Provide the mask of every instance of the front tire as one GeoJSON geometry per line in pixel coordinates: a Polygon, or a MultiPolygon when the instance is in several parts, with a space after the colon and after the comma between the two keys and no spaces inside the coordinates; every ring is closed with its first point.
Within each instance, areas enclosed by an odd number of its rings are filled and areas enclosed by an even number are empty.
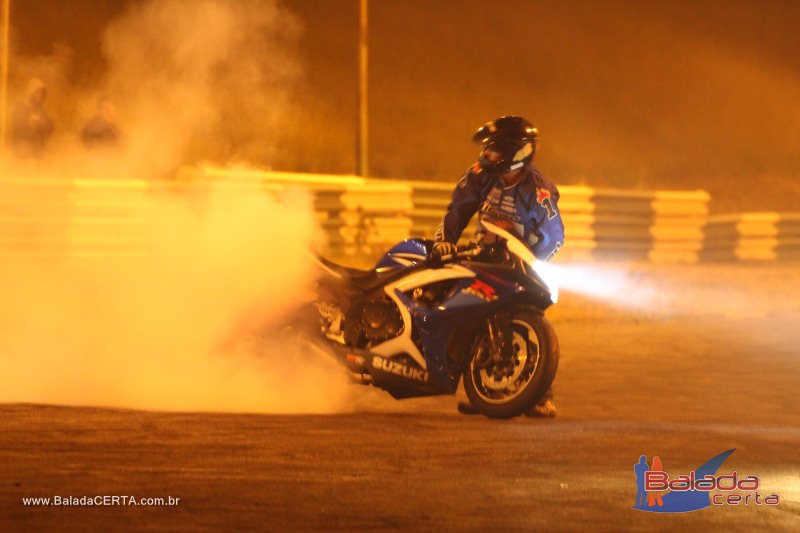
{"type": "Polygon", "coordinates": [[[483,330],[474,338],[469,363],[464,373],[464,385],[469,401],[477,411],[491,418],[509,418],[522,415],[541,400],[549,389],[556,375],[559,358],[559,348],[554,329],[540,312],[528,309],[512,310],[512,361],[496,361],[488,360],[484,352],[488,337],[488,331],[483,330]]]}

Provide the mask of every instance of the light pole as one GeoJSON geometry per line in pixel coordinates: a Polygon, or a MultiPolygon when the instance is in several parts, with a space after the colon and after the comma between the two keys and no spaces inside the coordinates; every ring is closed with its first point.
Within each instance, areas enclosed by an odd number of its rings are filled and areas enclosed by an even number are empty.
{"type": "Polygon", "coordinates": [[[2,0],[2,28],[0,31],[0,39],[2,42],[2,65],[0,65],[0,167],[4,167],[6,158],[7,122],[8,74],[9,50],[9,36],[10,0],[2,0]]]}
{"type": "Polygon", "coordinates": [[[368,0],[359,0],[359,50],[358,55],[359,59],[358,106],[357,152],[356,157],[357,175],[367,177],[369,172],[368,159],[368,39],[368,18],[368,0]]]}

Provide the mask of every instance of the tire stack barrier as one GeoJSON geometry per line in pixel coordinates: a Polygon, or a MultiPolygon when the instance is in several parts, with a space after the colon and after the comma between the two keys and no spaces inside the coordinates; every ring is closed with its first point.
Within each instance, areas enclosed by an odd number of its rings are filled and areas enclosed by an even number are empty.
{"type": "Polygon", "coordinates": [[[704,247],[701,253],[701,259],[709,261],[769,261],[800,258],[800,213],[753,212],[733,215],[721,215],[709,217],[705,233],[704,247]]]}
{"type": "Polygon", "coordinates": [[[234,190],[264,191],[278,195],[297,187],[311,191],[315,215],[325,238],[324,253],[337,257],[348,256],[375,257],[391,245],[407,237],[411,231],[411,219],[406,215],[412,208],[410,186],[401,182],[370,180],[349,176],[310,175],[289,173],[204,168],[182,170],[175,181],[164,182],[114,179],[74,179],[0,178],[0,256],[64,258],[140,256],[147,253],[148,211],[155,195],[203,196],[211,187],[234,190]]]}
{"type": "MultiPolygon", "coordinates": [[[[326,254],[339,257],[374,258],[395,242],[411,236],[432,237],[446,209],[455,183],[411,182],[366,179],[353,176],[336,176],[204,167],[181,171],[174,182],[151,182],[135,180],[46,180],[25,178],[0,180],[0,254],[50,255],[78,257],[138,255],[145,252],[147,210],[153,194],[203,194],[210,186],[283,193],[296,186],[311,192],[316,216],[327,239],[326,254]]],[[[744,216],[743,220],[714,217],[703,238],[708,212],[709,195],[704,192],[635,192],[562,185],[559,206],[566,228],[566,242],[558,260],[605,258],[644,259],[655,261],[696,262],[705,242],[704,257],[787,257],[797,253],[798,216],[767,214],[744,216]],[[743,227],[759,227],[763,234],[744,231],[743,227]]],[[[464,241],[474,238],[474,222],[464,234],[464,241]]]]}
{"type": "Polygon", "coordinates": [[[73,211],[67,200],[71,183],[36,179],[5,179],[0,182],[0,260],[8,256],[36,257],[41,256],[54,256],[67,250],[70,246],[67,229],[73,211]]]}
{"type": "MultiPolygon", "coordinates": [[[[428,238],[433,238],[449,203],[452,192],[455,184],[435,182],[412,181],[408,182],[411,187],[411,194],[412,208],[409,214],[412,220],[411,235],[428,238]]],[[[474,224],[467,227],[474,227],[474,224]]]]}
{"type": "Polygon", "coordinates": [[[146,207],[147,183],[133,180],[58,180],[27,178],[5,178],[0,181],[0,256],[63,258],[95,257],[99,256],[122,257],[141,255],[143,251],[145,220],[143,211],[146,207]]]}
{"type": "Polygon", "coordinates": [[[140,256],[145,253],[147,242],[146,237],[150,189],[147,183],[139,180],[93,180],[77,179],[72,181],[73,189],[69,192],[67,201],[72,208],[72,215],[68,228],[68,237],[74,257],[95,257],[99,256],[126,257],[140,256]]]}
{"type": "Polygon", "coordinates": [[[346,223],[340,232],[344,239],[344,255],[355,255],[376,258],[383,254],[387,248],[408,237],[411,232],[412,219],[406,215],[412,208],[410,188],[407,184],[375,181],[369,181],[360,185],[349,185],[341,198],[343,209],[341,215],[346,223]]]}
{"type": "Polygon", "coordinates": [[[557,256],[558,260],[578,260],[591,258],[597,245],[596,238],[596,231],[593,225],[596,207],[592,201],[594,190],[584,186],[559,186],[560,197],[558,206],[565,228],[565,244],[557,256]]]}
{"type": "Polygon", "coordinates": [[[708,214],[709,195],[704,191],[666,191],[640,192],[604,189],[596,189],[591,200],[595,207],[593,224],[596,246],[593,252],[593,258],[618,258],[647,260],[659,262],[697,262],[702,247],[703,230],[708,214]]]}
{"type": "Polygon", "coordinates": [[[338,257],[376,258],[392,245],[408,237],[412,232],[412,219],[407,215],[412,209],[411,188],[407,183],[398,181],[368,179],[352,176],[305,174],[252,170],[231,170],[208,167],[201,170],[207,178],[248,179],[265,184],[270,190],[279,191],[292,187],[299,187],[311,193],[317,218],[326,236],[326,254],[338,257]]]}

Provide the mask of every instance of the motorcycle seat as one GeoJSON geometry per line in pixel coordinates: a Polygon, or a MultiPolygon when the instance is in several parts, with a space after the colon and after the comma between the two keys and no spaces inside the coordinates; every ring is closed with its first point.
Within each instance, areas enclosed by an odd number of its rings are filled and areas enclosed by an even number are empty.
{"type": "Polygon", "coordinates": [[[374,270],[365,270],[349,267],[335,263],[321,256],[319,260],[330,270],[350,281],[357,287],[363,291],[369,290],[378,286],[385,277],[379,274],[374,270]]]}

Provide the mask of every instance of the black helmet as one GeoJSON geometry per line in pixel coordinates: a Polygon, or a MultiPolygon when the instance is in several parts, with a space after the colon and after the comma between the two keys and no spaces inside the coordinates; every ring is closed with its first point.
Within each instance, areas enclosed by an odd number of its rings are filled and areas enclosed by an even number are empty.
{"type": "Polygon", "coordinates": [[[490,174],[501,174],[521,168],[532,161],[536,151],[538,131],[531,122],[519,116],[504,116],[486,124],[477,131],[473,137],[473,141],[481,145],[482,149],[478,162],[481,169],[490,174]],[[497,152],[500,157],[487,158],[487,152],[497,152]]]}

